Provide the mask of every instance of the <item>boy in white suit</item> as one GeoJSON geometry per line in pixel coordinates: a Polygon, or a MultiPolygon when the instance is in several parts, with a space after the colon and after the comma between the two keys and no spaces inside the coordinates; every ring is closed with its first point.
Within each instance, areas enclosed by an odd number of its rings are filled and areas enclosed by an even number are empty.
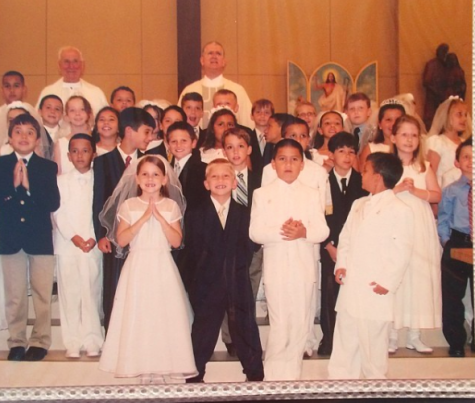
{"type": "Polygon", "coordinates": [[[410,208],[396,197],[392,190],[403,173],[403,168],[398,158],[391,154],[377,152],[369,155],[362,171],[362,187],[372,194],[355,201],[340,235],[335,270],[335,281],[341,285],[336,306],[337,315],[333,343],[333,350],[329,363],[328,371],[330,379],[358,379],[361,371],[366,379],[385,379],[388,367],[388,338],[390,325],[393,320],[393,308],[395,292],[400,284],[412,253],[413,229],[413,216],[410,208]]]}
{"type": "Polygon", "coordinates": [[[54,215],[56,226],[54,243],[55,253],[58,259],[58,287],[62,335],[67,358],[79,358],[81,349],[85,348],[87,356],[91,357],[99,355],[104,339],[100,321],[101,286],[102,282],[101,259],[102,255],[96,245],[92,217],[93,176],[90,163],[95,155],[95,145],[92,141],[92,137],[86,134],[74,134],[69,143],[69,158],[75,167],[72,171],[58,177],[58,183],[61,199],[61,205],[54,215]]]}
{"type": "Polygon", "coordinates": [[[264,257],[263,274],[269,314],[270,328],[265,355],[264,370],[266,380],[295,380],[300,378],[303,354],[308,336],[312,303],[313,287],[316,280],[316,273],[314,269],[314,245],[323,241],[330,234],[326,224],[318,190],[305,185],[297,179],[304,166],[302,145],[292,139],[283,139],[275,145],[272,166],[278,177],[266,186],[255,190],[251,212],[250,239],[264,246],[264,257]]]}

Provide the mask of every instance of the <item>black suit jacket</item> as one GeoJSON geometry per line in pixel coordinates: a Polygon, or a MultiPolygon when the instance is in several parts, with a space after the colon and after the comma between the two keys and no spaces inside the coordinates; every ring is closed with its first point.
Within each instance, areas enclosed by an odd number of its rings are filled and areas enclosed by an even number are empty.
{"type": "Polygon", "coordinates": [[[19,252],[22,248],[27,254],[38,255],[53,255],[51,212],[58,210],[60,203],[60,197],[56,178],[58,169],[56,163],[40,157],[34,153],[29,160],[27,167],[29,183],[29,195],[21,185],[15,189],[13,185],[13,171],[18,160],[15,152],[5,156],[0,157],[0,254],[13,254],[19,252]]]}
{"type": "Polygon", "coordinates": [[[149,150],[147,150],[145,154],[147,154],[160,155],[166,159],[167,159],[167,152],[164,141],[160,145],[149,150]]]}
{"type": "Polygon", "coordinates": [[[338,238],[345,223],[353,202],[357,199],[367,195],[369,193],[362,188],[362,181],[361,174],[353,169],[348,182],[346,195],[344,195],[340,189],[338,182],[333,169],[329,173],[329,181],[330,185],[333,208],[332,214],[326,216],[327,225],[330,227],[330,234],[326,241],[322,243],[322,249],[328,242],[332,241],[336,247],[338,244],[338,238]]]}
{"type": "Polygon", "coordinates": [[[187,283],[186,287],[189,292],[190,300],[194,309],[205,304],[210,304],[222,300],[223,296],[229,301],[252,299],[252,291],[250,283],[248,270],[252,257],[251,243],[248,235],[250,219],[249,211],[243,206],[231,199],[229,210],[224,230],[222,227],[215,208],[209,196],[202,204],[195,209],[189,211],[185,219],[185,239],[187,283]]]}
{"type": "Polygon", "coordinates": [[[250,144],[252,147],[252,151],[250,157],[252,168],[254,172],[262,171],[263,167],[263,158],[260,152],[257,136],[256,132],[245,126],[237,125],[237,127],[246,131],[249,135],[251,140],[250,144]]]}
{"type": "Polygon", "coordinates": [[[99,215],[102,210],[107,199],[111,196],[121,177],[125,169],[125,164],[120,153],[116,147],[113,151],[102,155],[94,159],[93,169],[94,173],[93,202],[93,220],[95,235],[98,241],[106,236],[106,230],[102,226],[99,220],[99,215]]]}
{"type": "MultiPolygon", "coordinates": [[[[187,210],[194,208],[201,204],[205,199],[209,197],[209,191],[204,187],[205,173],[207,164],[201,161],[200,153],[198,149],[193,149],[192,155],[186,163],[184,167],[181,168],[179,179],[182,186],[182,190],[187,203],[187,210]]],[[[174,160],[172,160],[172,166],[174,166],[174,160]]]]}
{"type": "Polygon", "coordinates": [[[194,148],[198,150],[199,150],[200,147],[202,147],[206,137],[207,131],[202,129],[200,126],[199,131],[199,135],[196,147],[194,148]]]}

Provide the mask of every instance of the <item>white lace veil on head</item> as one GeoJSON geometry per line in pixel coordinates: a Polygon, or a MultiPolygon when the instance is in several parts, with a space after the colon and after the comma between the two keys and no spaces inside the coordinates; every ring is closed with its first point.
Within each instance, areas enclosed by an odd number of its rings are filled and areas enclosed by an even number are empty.
{"type": "Polygon", "coordinates": [[[13,109],[22,109],[26,110],[29,114],[37,120],[40,128],[40,141],[38,145],[35,150],[36,153],[42,157],[53,161],[53,147],[49,142],[47,134],[42,123],[42,121],[38,113],[32,105],[28,103],[19,101],[14,101],[6,106],[3,113],[0,114],[0,147],[8,142],[8,127],[7,116],[9,111],[13,109]]]}
{"type": "MultiPolygon", "coordinates": [[[[453,102],[463,102],[463,99],[457,96],[451,96],[442,103],[438,107],[434,116],[431,127],[428,133],[428,136],[437,135],[441,134],[445,131],[445,127],[447,120],[449,111],[451,106],[453,102]]],[[[465,131],[461,137],[464,139],[468,138],[472,133],[472,123],[470,115],[468,113],[467,119],[467,123],[465,131]]]]}
{"type": "Polygon", "coordinates": [[[117,240],[117,232],[118,222],[117,215],[119,208],[124,201],[130,198],[137,196],[138,187],[136,182],[137,168],[141,160],[148,159],[160,159],[165,167],[165,174],[167,178],[167,182],[165,186],[168,192],[168,197],[177,203],[183,216],[186,209],[186,201],[182,191],[181,184],[175,172],[166,159],[159,155],[145,155],[129,165],[129,166],[124,172],[118,184],[111,195],[107,200],[99,216],[100,221],[102,225],[107,231],[106,237],[116,246],[116,257],[120,258],[124,258],[128,252],[128,247],[119,247],[117,240]]]}

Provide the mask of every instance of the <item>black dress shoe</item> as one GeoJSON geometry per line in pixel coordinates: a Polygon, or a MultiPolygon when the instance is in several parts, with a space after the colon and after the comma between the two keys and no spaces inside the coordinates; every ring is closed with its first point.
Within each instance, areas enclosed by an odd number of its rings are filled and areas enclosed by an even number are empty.
{"type": "Polygon", "coordinates": [[[190,378],[188,378],[186,379],[186,383],[204,383],[203,377],[200,375],[190,378]]]}
{"type": "Polygon", "coordinates": [[[460,358],[465,357],[465,352],[463,349],[459,349],[451,348],[449,350],[449,356],[451,357],[460,358]]]}
{"type": "Polygon", "coordinates": [[[47,354],[47,350],[43,348],[39,347],[29,347],[24,357],[24,361],[41,361],[47,354]]]}
{"type": "Polygon", "coordinates": [[[231,357],[235,357],[237,356],[235,348],[233,343],[225,343],[226,348],[228,353],[231,357]]]}
{"type": "Polygon", "coordinates": [[[20,346],[16,347],[11,348],[7,358],[8,361],[21,361],[24,359],[25,355],[25,348],[20,346]]]}
{"type": "Polygon", "coordinates": [[[332,352],[332,346],[326,345],[328,344],[323,344],[321,343],[318,348],[317,350],[317,354],[320,356],[330,356],[332,352]]]}

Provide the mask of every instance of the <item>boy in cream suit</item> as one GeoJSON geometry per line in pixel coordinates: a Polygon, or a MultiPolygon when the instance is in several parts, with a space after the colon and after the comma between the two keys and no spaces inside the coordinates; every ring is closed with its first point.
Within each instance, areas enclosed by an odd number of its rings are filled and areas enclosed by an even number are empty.
{"type": "Polygon", "coordinates": [[[302,359],[309,333],[310,316],[313,314],[312,303],[313,290],[316,279],[314,245],[325,240],[329,233],[321,206],[319,191],[306,185],[297,179],[304,168],[302,145],[292,139],[283,139],[275,145],[272,166],[278,177],[267,185],[255,190],[251,212],[250,237],[255,243],[264,244],[263,280],[265,285],[270,324],[270,329],[265,356],[264,369],[266,380],[300,380],[302,365],[302,359]]]}
{"type": "Polygon", "coordinates": [[[104,339],[100,321],[100,313],[102,274],[102,254],[97,247],[92,218],[93,174],[91,167],[92,160],[95,155],[95,146],[91,136],[84,134],[76,134],[70,139],[68,156],[75,168],[71,171],[58,177],[58,185],[61,197],[60,208],[53,214],[56,225],[54,244],[55,250],[58,260],[58,287],[62,336],[67,358],[80,358],[80,352],[83,347],[88,357],[98,356],[104,339]]]}
{"type": "Polygon", "coordinates": [[[411,209],[397,198],[392,190],[403,173],[402,165],[399,159],[391,154],[377,152],[369,155],[362,172],[362,187],[372,194],[355,201],[340,235],[335,268],[335,281],[341,285],[336,306],[337,315],[333,341],[333,349],[328,368],[330,379],[358,379],[361,371],[366,379],[385,379],[388,367],[388,340],[390,324],[393,320],[393,309],[395,292],[400,284],[412,253],[413,229],[413,218],[411,209]]]}

